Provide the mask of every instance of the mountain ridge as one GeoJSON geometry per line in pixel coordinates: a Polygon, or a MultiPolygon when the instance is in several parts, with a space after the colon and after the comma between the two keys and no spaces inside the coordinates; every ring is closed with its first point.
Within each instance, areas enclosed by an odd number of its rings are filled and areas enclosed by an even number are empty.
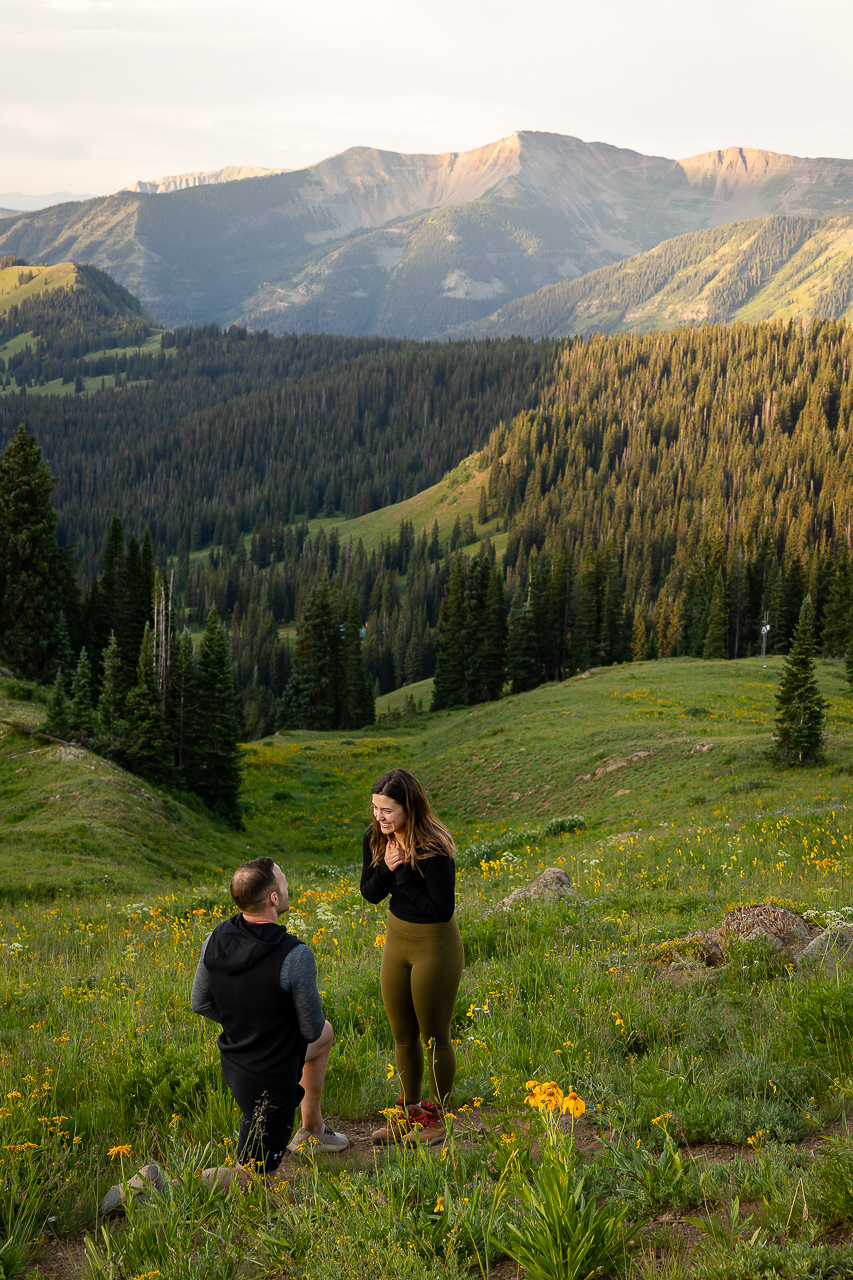
{"type": "MultiPolygon", "coordinates": [[[[16,215],[0,222],[0,251],[47,263],[72,258],[95,263],[136,294],[161,324],[237,323],[278,333],[293,331],[424,338],[446,335],[490,316],[497,302],[507,302],[642,253],[678,235],[762,215],[829,216],[853,205],[853,160],[792,157],[750,148],[725,148],[678,161],[553,133],[520,131],[474,150],[430,155],[355,147],[304,168],[156,191],[129,191],[16,215]]],[[[167,182],[206,175],[178,175],[167,182]]]]}

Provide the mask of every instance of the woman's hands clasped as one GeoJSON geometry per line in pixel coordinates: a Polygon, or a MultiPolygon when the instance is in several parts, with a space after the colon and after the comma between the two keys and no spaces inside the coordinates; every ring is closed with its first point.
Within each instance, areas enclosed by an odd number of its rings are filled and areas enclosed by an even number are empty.
{"type": "Polygon", "coordinates": [[[389,870],[395,870],[398,866],[403,865],[406,861],[406,855],[405,848],[395,839],[390,839],[387,843],[385,851],[385,861],[389,870]]]}

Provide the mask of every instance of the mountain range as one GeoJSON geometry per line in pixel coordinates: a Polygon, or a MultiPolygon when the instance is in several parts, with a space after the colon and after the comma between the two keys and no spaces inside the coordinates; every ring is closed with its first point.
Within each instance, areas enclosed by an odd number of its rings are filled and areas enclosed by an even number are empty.
{"type": "Polygon", "coordinates": [[[90,261],[138,295],[155,318],[167,326],[215,321],[271,330],[424,338],[466,334],[572,332],[603,328],[650,327],[753,312],[758,319],[765,303],[801,315],[844,298],[851,251],[848,216],[853,207],[853,160],[800,158],[734,147],[676,161],[556,134],[521,132],[470,152],[418,156],[358,147],[304,169],[247,176],[245,168],[173,177],[108,196],[14,215],[0,220],[0,255],[13,254],[31,262],[90,261]],[[713,283],[715,266],[725,274],[726,287],[713,283]],[[816,263],[820,279],[801,289],[816,263]]]}

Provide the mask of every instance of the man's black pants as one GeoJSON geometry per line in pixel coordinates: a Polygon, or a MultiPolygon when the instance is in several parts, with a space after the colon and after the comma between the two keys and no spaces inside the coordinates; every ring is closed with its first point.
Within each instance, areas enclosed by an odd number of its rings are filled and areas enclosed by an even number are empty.
{"type": "Polygon", "coordinates": [[[223,1076],[242,1113],[238,1140],[237,1159],[242,1166],[254,1163],[263,1173],[272,1173],[277,1169],[283,1158],[292,1134],[296,1108],[304,1096],[304,1091],[297,1081],[283,1088],[280,1080],[273,1086],[263,1086],[256,1082],[251,1082],[229,1064],[222,1062],[223,1076]]]}

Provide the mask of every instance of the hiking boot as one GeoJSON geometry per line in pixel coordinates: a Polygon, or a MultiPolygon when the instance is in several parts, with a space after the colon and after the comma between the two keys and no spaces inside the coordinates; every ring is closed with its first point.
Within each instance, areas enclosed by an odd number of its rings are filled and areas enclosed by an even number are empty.
{"type": "Polygon", "coordinates": [[[328,1121],[324,1120],[320,1132],[312,1132],[303,1126],[299,1128],[286,1149],[292,1154],[303,1154],[309,1151],[315,1153],[324,1151],[329,1153],[342,1151],[349,1146],[349,1140],[343,1133],[334,1131],[328,1121]]]}
{"type": "Polygon", "coordinates": [[[413,1114],[421,1114],[419,1102],[406,1105],[402,1098],[396,1098],[394,1106],[385,1109],[381,1114],[386,1117],[386,1125],[372,1133],[372,1142],[377,1145],[386,1145],[400,1141],[411,1131],[413,1122],[413,1114]]]}
{"type": "Polygon", "coordinates": [[[421,1103],[417,1109],[417,1114],[412,1115],[412,1107],[409,1113],[412,1124],[410,1131],[404,1136],[403,1141],[410,1144],[435,1145],[443,1143],[446,1137],[446,1125],[442,1108],[435,1104],[429,1103],[421,1103]]]}
{"type": "Polygon", "coordinates": [[[152,1191],[162,1192],[166,1186],[166,1180],[157,1164],[151,1163],[144,1166],[124,1184],[117,1184],[109,1189],[100,1204],[98,1210],[98,1216],[118,1216],[126,1213],[126,1189],[130,1191],[135,1205],[146,1203],[152,1191]]]}

